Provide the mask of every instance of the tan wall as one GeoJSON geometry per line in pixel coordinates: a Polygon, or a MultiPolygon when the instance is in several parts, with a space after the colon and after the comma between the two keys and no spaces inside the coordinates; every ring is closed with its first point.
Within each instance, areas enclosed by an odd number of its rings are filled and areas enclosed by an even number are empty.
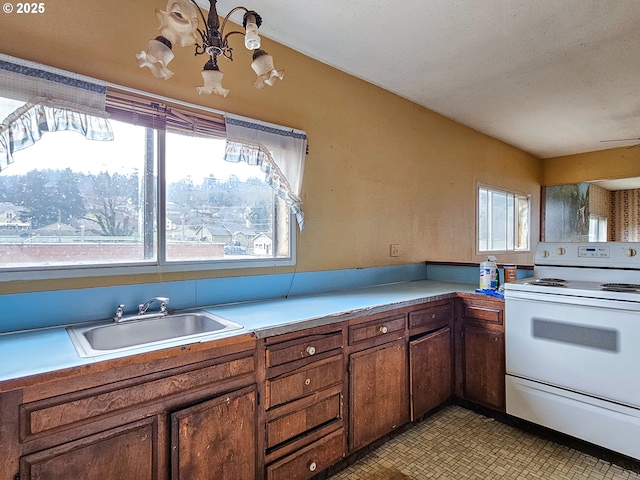
{"type": "Polygon", "coordinates": [[[640,147],[629,148],[624,147],[612,149],[552,158],[542,160],[543,170],[542,185],[557,185],[590,181],[640,177],[640,147]]]}
{"type": "MultiPolygon", "coordinates": [[[[308,228],[299,236],[297,271],[341,269],[416,263],[426,260],[451,261],[482,261],[484,257],[475,254],[475,194],[477,182],[532,194],[532,242],[539,237],[539,188],[542,172],[540,160],[396,96],[266,39],[262,47],[274,55],[276,67],[285,69],[285,81],[259,92],[251,86],[253,73],[249,66],[250,56],[236,36],[235,62],[221,62],[226,87],[232,89],[228,97],[198,96],[194,87],[201,84],[200,70],[206,59],[193,57],[192,49],[175,47],[176,57],[169,66],[176,74],[169,82],[152,77],[147,69],[139,69],[134,57],[158,31],[153,8],[165,5],[163,0],[89,2],[82,0],[47,2],[45,15],[0,15],[0,52],[102,79],[114,83],[307,131],[309,144],[302,195],[308,228]],[[400,244],[400,257],[391,259],[388,246],[392,243],[400,244]]],[[[61,282],[35,282],[12,286],[0,285],[0,292],[156,281],[151,275],[146,277],[69,280],[61,282]]],[[[231,271],[191,272],[163,276],[164,280],[286,272],[294,268],[231,271]]],[[[532,254],[498,256],[498,262],[532,263],[532,254]]],[[[261,12],[265,26],[269,21],[269,12],[261,12]]]]}

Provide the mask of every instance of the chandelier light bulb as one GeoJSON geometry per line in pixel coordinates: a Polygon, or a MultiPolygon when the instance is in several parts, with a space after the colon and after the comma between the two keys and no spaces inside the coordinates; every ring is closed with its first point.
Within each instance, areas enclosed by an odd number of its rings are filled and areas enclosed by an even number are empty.
{"type": "Polygon", "coordinates": [[[246,25],[245,42],[245,47],[249,50],[256,50],[260,48],[261,42],[260,38],[258,34],[258,28],[256,23],[249,23],[249,21],[246,25]]]}

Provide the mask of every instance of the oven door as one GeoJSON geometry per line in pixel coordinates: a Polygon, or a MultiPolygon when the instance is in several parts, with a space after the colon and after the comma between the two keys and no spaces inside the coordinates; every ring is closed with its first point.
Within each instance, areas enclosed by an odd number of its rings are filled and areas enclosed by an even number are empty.
{"type": "Polygon", "coordinates": [[[514,291],[508,291],[505,300],[506,370],[508,375],[531,380],[634,407],[640,407],[640,303],[514,291]]]}

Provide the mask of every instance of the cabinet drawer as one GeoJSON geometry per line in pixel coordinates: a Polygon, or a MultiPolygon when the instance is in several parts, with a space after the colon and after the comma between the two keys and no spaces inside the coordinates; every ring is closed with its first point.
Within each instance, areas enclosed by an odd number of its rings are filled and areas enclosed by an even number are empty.
{"type": "Polygon", "coordinates": [[[267,480],[304,480],[312,477],[321,471],[327,468],[343,458],[346,452],[344,429],[339,429],[320,440],[267,467],[267,480]]]}
{"type": "Polygon", "coordinates": [[[421,310],[409,313],[409,329],[419,329],[427,331],[437,329],[448,325],[453,316],[453,308],[450,302],[449,303],[438,305],[421,310]]]}
{"type": "Polygon", "coordinates": [[[349,326],[349,343],[353,344],[374,338],[381,337],[388,335],[390,340],[394,339],[391,334],[395,332],[403,332],[405,328],[405,315],[398,315],[390,317],[383,318],[371,322],[349,326]]]}
{"type": "Polygon", "coordinates": [[[501,325],[503,324],[503,309],[499,308],[479,305],[471,305],[465,304],[463,308],[463,314],[464,318],[473,320],[501,325]]]}
{"type": "Polygon", "coordinates": [[[323,335],[313,335],[303,338],[266,347],[265,360],[267,367],[272,367],[309,357],[337,349],[342,348],[343,339],[341,331],[323,335]]]}
{"type": "Polygon", "coordinates": [[[305,367],[297,370],[292,373],[271,379],[266,381],[266,407],[267,409],[308,395],[325,388],[343,381],[343,355],[338,355],[319,362],[316,362],[305,367]]]}
{"type": "Polygon", "coordinates": [[[299,435],[303,434],[331,421],[341,418],[341,411],[342,395],[339,391],[331,396],[299,410],[282,416],[266,423],[267,448],[272,448],[299,435]]]}

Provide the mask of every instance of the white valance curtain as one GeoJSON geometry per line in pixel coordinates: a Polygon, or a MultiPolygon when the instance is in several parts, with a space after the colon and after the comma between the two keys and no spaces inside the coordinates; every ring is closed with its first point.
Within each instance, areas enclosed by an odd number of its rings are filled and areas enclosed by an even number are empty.
{"type": "Polygon", "coordinates": [[[0,124],[0,171],[14,162],[13,153],[34,144],[46,132],[69,130],[83,134],[86,138],[96,140],[113,140],[113,134],[105,112],[106,92],[106,83],[91,78],[20,59],[0,54],[0,96],[25,103],[9,114],[0,124]]]}
{"type": "Polygon", "coordinates": [[[307,143],[306,132],[290,129],[230,115],[226,115],[226,123],[227,139],[225,155],[225,160],[231,162],[242,162],[259,166],[265,174],[265,180],[287,204],[296,217],[300,231],[304,230],[305,226],[304,215],[301,208],[302,202],[300,196],[302,184],[307,143]]]}

